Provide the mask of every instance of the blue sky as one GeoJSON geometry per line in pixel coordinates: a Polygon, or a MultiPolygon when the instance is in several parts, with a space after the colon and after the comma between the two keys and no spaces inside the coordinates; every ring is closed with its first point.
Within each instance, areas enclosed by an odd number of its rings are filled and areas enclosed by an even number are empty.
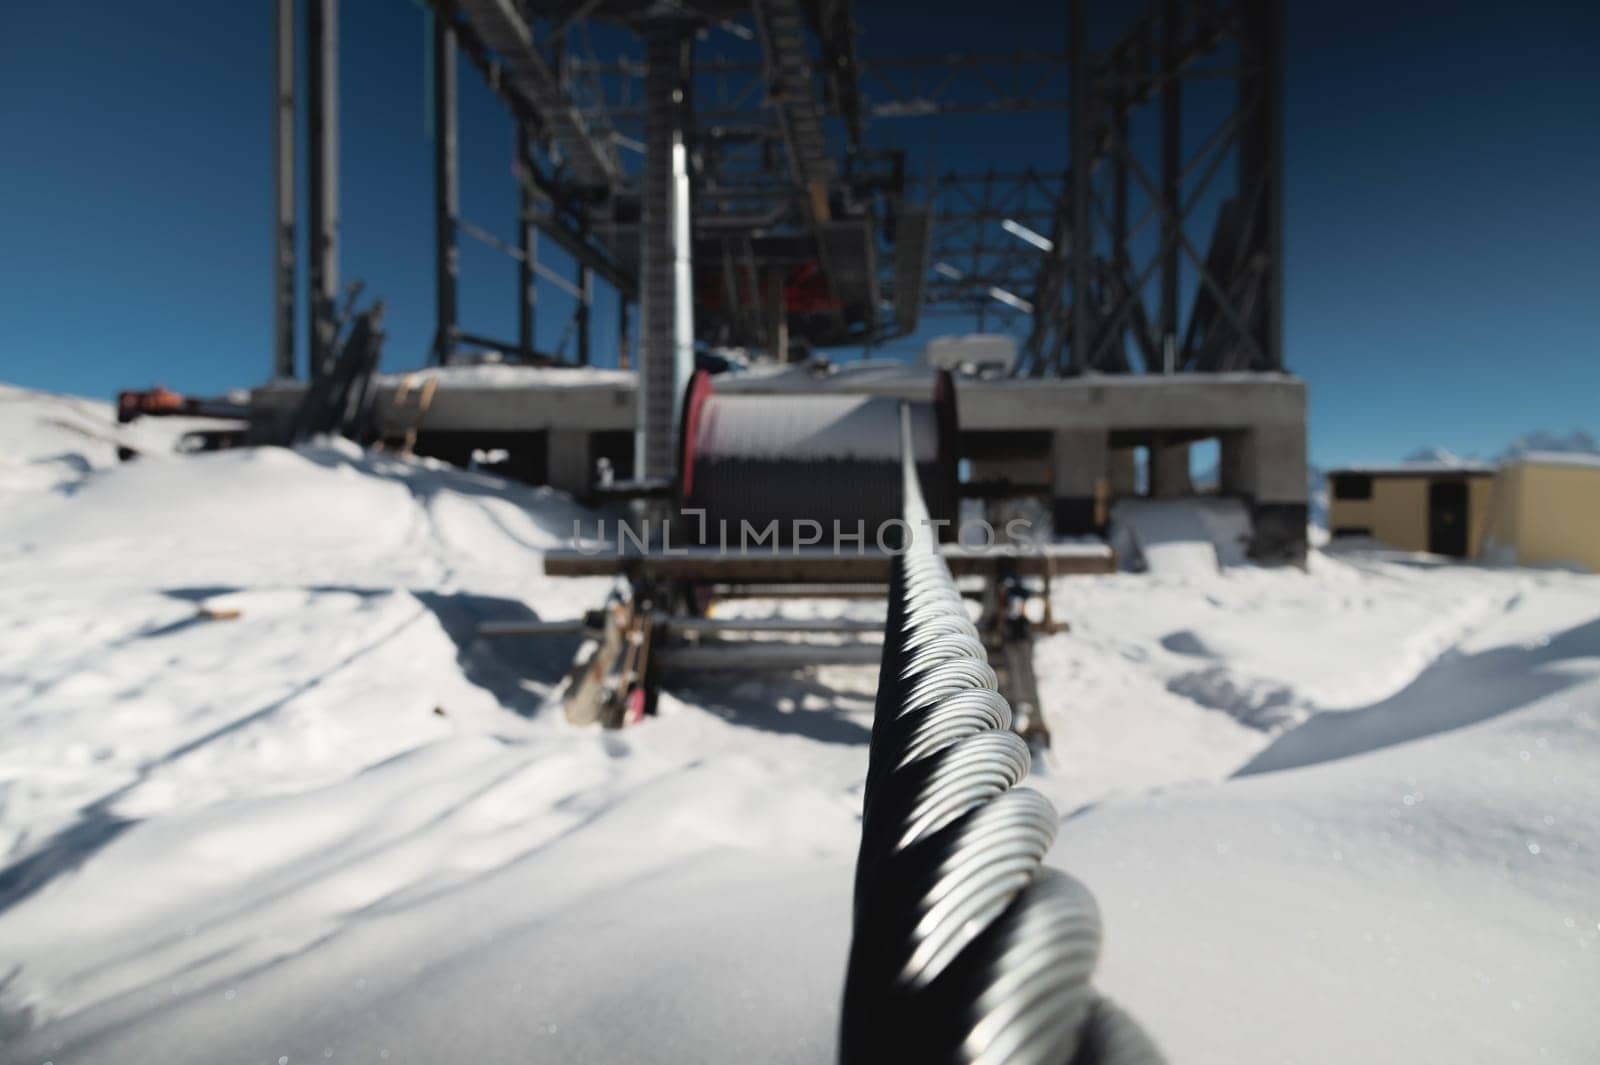
{"type": "MultiPolygon", "coordinates": [[[[1530,429],[1600,429],[1600,210],[1595,203],[1600,160],[1600,6],[1585,4],[1290,3],[1287,115],[1287,363],[1311,385],[1313,459],[1323,464],[1392,459],[1426,444],[1488,454],[1530,429]]],[[[197,393],[260,381],[270,362],[270,2],[226,4],[20,1],[0,13],[0,235],[0,381],[97,396],[156,382],[197,393]]],[[[430,150],[425,123],[422,14],[412,0],[345,0],[343,15],[343,278],[361,278],[387,302],[388,365],[420,365],[432,334],[430,150]]],[[[1057,47],[1064,32],[1063,4],[1041,6],[1038,16],[974,21],[961,4],[878,4],[863,15],[865,53],[1057,47]]],[[[880,124],[875,133],[938,165],[1059,163],[1064,154],[1064,116],[994,122],[880,124]]],[[[512,231],[511,124],[473,75],[462,83],[463,214],[509,239],[512,231]]],[[[496,336],[514,334],[514,267],[495,253],[463,242],[462,326],[496,336]]],[[[571,302],[548,285],[541,291],[540,347],[558,347],[571,302]]],[[[603,290],[595,313],[598,360],[615,358],[614,304],[603,290]]],[[[971,321],[941,319],[949,331],[971,329],[971,321]]]]}

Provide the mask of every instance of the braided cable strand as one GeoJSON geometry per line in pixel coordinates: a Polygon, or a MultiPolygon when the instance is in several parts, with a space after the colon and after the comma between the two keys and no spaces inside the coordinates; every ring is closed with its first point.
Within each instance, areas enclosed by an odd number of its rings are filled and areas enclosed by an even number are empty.
{"type": "MultiPolygon", "coordinates": [[[[840,1054],[843,1065],[900,1061],[1009,1065],[1160,1065],[1165,1059],[1133,1020],[1095,992],[1090,981],[1102,945],[1099,911],[1087,890],[1073,878],[1042,865],[1060,820],[1047,798],[1019,784],[1031,766],[1028,746],[1010,729],[1012,716],[959,590],[937,546],[914,466],[903,459],[905,541],[894,567],[865,788],[861,844],[856,872],[854,929],[845,990],[840,1054]]],[[[910,427],[902,410],[902,455],[909,455],[910,427]]]]}

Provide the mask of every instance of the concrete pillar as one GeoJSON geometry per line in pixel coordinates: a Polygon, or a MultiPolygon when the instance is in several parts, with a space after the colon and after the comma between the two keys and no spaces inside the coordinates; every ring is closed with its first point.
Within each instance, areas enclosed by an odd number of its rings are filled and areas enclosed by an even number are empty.
{"type": "Polygon", "coordinates": [[[1137,453],[1135,448],[1111,448],[1108,457],[1108,485],[1110,494],[1114,497],[1121,496],[1130,496],[1138,494],[1137,464],[1137,453]]]}
{"type": "Polygon", "coordinates": [[[1055,532],[1059,535],[1087,535],[1099,533],[1103,528],[1102,504],[1107,490],[1107,471],[1109,448],[1108,434],[1102,430],[1056,430],[1052,436],[1052,510],[1055,532]]]}
{"type": "Polygon", "coordinates": [[[1254,484],[1253,437],[1249,431],[1241,430],[1220,434],[1219,441],[1218,491],[1220,495],[1241,498],[1254,498],[1254,484]]]}
{"type": "Polygon", "coordinates": [[[1153,498],[1176,498],[1193,495],[1194,490],[1190,473],[1190,447],[1188,443],[1170,443],[1158,438],[1150,444],[1149,494],[1153,498]]]}
{"type": "Polygon", "coordinates": [[[1254,532],[1250,555],[1255,561],[1271,564],[1303,564],[1307,553],[1306,526],[1308,515],[1307,446],[1304,426],[1284,426],[1263,426],[1222,435],[1221,441],[1220,489],[1223,494],[1241,499],[1250,507],[1254,532]]]}
{"type": "Polygon", "coordinates": [[[566,492],[579,499],[586,498],[592,489],[593,467],[591,432],[586,429],[552,429],[548,434],[547,482],[550,486],[566,492]]]}

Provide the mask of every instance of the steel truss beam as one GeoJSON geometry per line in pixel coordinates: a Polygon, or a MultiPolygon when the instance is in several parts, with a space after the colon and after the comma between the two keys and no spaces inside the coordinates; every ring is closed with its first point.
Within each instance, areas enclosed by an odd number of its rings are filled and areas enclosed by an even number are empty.
{"type": "MultiPolygon", "coordinates": [[[[1067,110],[1064,53],[1021,50],[1007,53],[955,53],[937,56],[889,58],[855,58],[855,100],[841,99],[841,109],[848,121],[926,117],[948,114],[1014,113],[1067,110]]],[[[713,60],[696,63],[696,73],[722,79],[717,98],[730,101],[726,106],[699,112],[700,119],[711,121],[737,120],[744,104],[758,98],[767,69],[761,64],[713,60]]],[[[568,68],[576,73],[626,79],[640,77],[642,67],[634,61],[623,59],[592,63],[570,59],[568,68]]],[[[643,120],[643,107],[621,96],[616,95],[585,113],[620,123],[643,120]]]]}
{"type": "Polygon", "coordinates": [[[947,173],[909,184],[912,194],[925,195],[935,211],[929,275],[926,290],[930,313],[969,313],[977,318],[980,331],[988,327],[991,317],[1007,328],[1023,313],[1016,300],[1031,303],[1041,252],[1028,238],[1048,240],[1069,177],[1064,173],[1030,169],[1017,172],[947,173]]]}
{"type": "Polygon", "coordinates": [[[496,55],[501,76],[491,82],[503,94],[515,95],[528,110],[537,115],[576,187],[612,191],[619,180],[620,169],[614,144],[568,93],[556,68],[537,46],[531,28],[510,0],[449,0],[435,6],[457,12],[464,32],[469,30],[481,45],[496,55]]]}
{"type": "MultiPolygon", "coordinates": [[[[1071,129],[1073,174],[1033,290],[1035,313],[1024,353],[1032,372],[1132,371],[1136,353],[1145,371],[1281,370],[1282,238],[1281,86],[1282,70],[1282,0],[1157,0],[1126,35],[1108,50],[1082,63],[1071,129]],[[1182,154],[1186,80],[1228,78],[1238,83],[1237,103],[1190,156],[1182,154]],[[1196,210],[1213,190],[1214,179],[1232,160],[1236,186],[1222,201],[1210,234],[1194,232],[1196,210]],[[1159,109],[1159,138],[1154,154],[1129,137],[1129,117],[1148,105],[1159,109]],[[1230,47],[1238,56],[1230,66],[1202,68],[1200,60],[1230,47]],[[1133,249],[1152,222],[1156,227],[1155,251],[1141,259],[1133,249]],[[1184,269],[1191,271],[1195,292],[1185,315],[1181,304],[1184,269]],[[1130,190],[1140,191],[1148,205],[1138,220],[1130,220],[1130,190]],[[1147,294],[1156,281],[1153,306],[1147,294]]],[[[1085,0],[1075,0],[1074,26],[1081,28],[1085,0]]]]}

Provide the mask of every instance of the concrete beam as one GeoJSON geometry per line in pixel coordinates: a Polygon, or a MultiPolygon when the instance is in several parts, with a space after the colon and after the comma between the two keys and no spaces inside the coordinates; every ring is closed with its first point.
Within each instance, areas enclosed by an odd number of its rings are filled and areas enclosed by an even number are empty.
{"type": "Polygon", "coordinates": [[[1021,379],[958,381],[958,397],[962,429],[972,431],[1046,427],[1134,430],[1194,430],[1217,431],[1263,425],[1305,426],[1305,383],[1293,377],[1264,374],[1179,374],[1173,375],[1051,380],[1021,379]]]}

